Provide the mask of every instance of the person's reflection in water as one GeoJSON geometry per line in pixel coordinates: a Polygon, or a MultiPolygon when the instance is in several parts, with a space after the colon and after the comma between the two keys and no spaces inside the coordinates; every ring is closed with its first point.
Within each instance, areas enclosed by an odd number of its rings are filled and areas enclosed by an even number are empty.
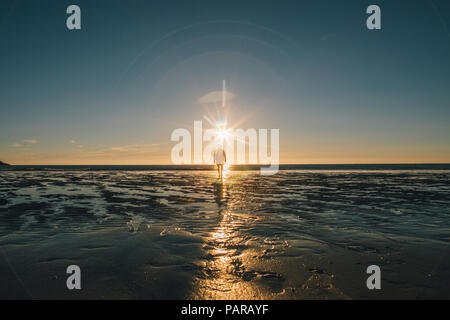
{"type": "Polygon", "coordinates": [[[216,224],[210,231],[209,236],[205,238],[205,257],[207,257],[202,265],[203,271],[193,284],[192,290],[192,294],[187,297],[190,299],[213,300],[236,299],[258,299],[262,297],[261,288],[256,282],[247,280],[246,274],[252,279],[256,273],[251,271],[246,273],[246,267],[250,258],[256,255],[254,251],[246,252],[248,239],[245,229],[247,221],[246,215],[238,214],[234,211],[233,206],[236,200],[236,196],[232,191],[234,181],[224,177],[225,182],[217,181],[213,182],[214,201],[217,205],[217,220],[216,224]]]}
{"type": "Polygon", "coordinates": [[[226,206],[224,206],[226,201],[224,199],[224,187],[223,183],[214,183],[214,190],[215,202],[217,203],[220,215],[222,213],[226,206]]]}

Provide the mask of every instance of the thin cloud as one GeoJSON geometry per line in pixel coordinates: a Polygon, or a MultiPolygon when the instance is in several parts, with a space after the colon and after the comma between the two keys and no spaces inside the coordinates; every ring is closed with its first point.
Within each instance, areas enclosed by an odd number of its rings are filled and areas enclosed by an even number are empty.
{"type": "Polygon", "coordinates": [[[119,146],[115,146],[105,149],[108,151],[124,153],[143,153],[155,151],[153,147],[158,146],[157,144],[129,144],[131,145],[119,146]]]}
{"type": "Polygon", "coordinates": [[[36,144],[39,142],[35,139],[24,139],[19,143],[20,142],[15,142],[11,144],[11,147],[16,148],[27,148],[32,147],[30,146],[36,144]]]}
{"type": "Polygon", "coordinates": [[[159,150],[158,148],[159,144],[130,144],[128,145],[114,146],[98,150],[88,151],[83,151],[83,153],[78,156],[87,157],[107,157],[126,156],[147,155],[153,154],[158,152],[159,150]]]}
{"type": "Polygon", "coordinates": [[[28,144],[36,144],[38,141],[34,139],[25,139],[21,141],[25,143],[28,144]]]}

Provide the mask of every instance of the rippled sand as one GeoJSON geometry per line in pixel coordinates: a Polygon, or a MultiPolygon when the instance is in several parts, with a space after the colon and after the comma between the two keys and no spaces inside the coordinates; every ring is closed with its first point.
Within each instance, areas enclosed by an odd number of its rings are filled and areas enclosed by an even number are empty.
{"type": "Polygon", "coordinates": [[[260,176],[258,171],[228,172],[222,184],[214,171],[42,171],[2,171],[0,177],[0,298],[133,298],[156,299],[280,299],[450,298],[450,171],[321,171],[285,170],[274,176],[260,176]],[[66,267],[72,264],[80,265],[82,272],[82,291],[66,290],[66,267]],[[382,290],[369,291],[366,286],[366,267],[372,264],[380,265],[382,272],[382,290]]]}

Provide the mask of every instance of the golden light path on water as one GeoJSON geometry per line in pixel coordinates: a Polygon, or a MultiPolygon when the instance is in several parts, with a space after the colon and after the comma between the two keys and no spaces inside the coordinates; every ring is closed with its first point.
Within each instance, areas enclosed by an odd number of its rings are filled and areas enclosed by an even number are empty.
{"type": "Polygon", "coordinates": [[[230,166],[224,166],[223,179],[218,179],[214,184],[214,195],[218,210],[218,221],[217,225],[206,239],[207,258],[202,264],[203,275],[199,277],[193,285],[191,299],[255,299],[274,298],[273,292],[256,281],[249,281],[264,277],[277,277],[275,273],[261,271],[256,273],[246,269],[254,267],[264,269],[257,258],[261,253],[251,248],[253,240],[245,230],[251,225],[266,220],[262,217],[240,211],[244,198],[232,197],[231,190],[245,178],[245,174],[238,174],[232,172],[230,166]]]}
{"type": "Polygon", "coordinates": [[[199,278],[193,289],[193,299],[254,299],[263,297],[256,286],[245,281],[242,282],[241,273],[245,271],[241,269],[242,265],[246,263],[249,257],[248,254],[243,252],[239,254],[239,247],[247,241],[246,237],[239,231],[245,217],[241,216],[234,212],[233,207],[233,202],[229,198],[228,189],[232,187],[233,181],[229,178],[231,173],[228,165],[224,165],[223,179],[217,181],[214,185],[215,200],[217,204],[219,217],[217,226],[206,240],[209,248],[208,254],[210,259],[207,259],[203,268],[206,272],[205,276],[199,278]]]}

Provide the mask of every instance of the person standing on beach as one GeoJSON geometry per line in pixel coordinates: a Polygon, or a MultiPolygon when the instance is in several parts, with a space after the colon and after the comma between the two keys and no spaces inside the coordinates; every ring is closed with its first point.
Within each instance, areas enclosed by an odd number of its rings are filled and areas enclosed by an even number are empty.
{"type": "Polygon", "coordinates": [[[226,154],[221,145],[216,150],[214,154],[214,161],[217,166],[218,174],[219,174],[219,178],[222,178],[223,176],[223,165],[226,161],[226,154]]]}

